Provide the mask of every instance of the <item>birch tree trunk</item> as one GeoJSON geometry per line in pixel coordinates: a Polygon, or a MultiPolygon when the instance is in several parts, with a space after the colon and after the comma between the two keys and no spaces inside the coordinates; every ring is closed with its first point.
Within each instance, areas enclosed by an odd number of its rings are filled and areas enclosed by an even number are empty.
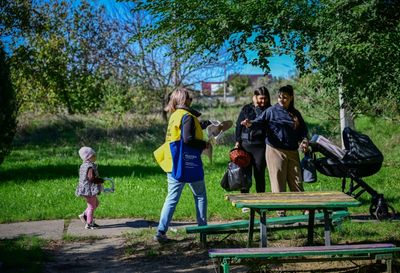
{"type": "Polygon", "coordinates": [[[343,135],[343,131],[345,127],[349,127],[353,129],[354,129],[354,120],[353,116],[351,112],[346,105],[346,104],[343,98],[343,89],[341,85],[339,88],[339,95],[340,115],[340,126],[341,140],[342,148],[344,149],[343,135]]]}

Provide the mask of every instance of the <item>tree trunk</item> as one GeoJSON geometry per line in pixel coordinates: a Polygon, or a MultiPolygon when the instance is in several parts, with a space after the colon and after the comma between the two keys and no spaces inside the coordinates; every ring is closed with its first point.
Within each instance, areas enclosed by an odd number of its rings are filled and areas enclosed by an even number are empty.
{"type": "Polygon", "coordinates": [[[345,127],[349,127],[353,129],[354,129],[354,120],[353,116],[351,112],[346,105],[346,104],[343,98],[343,89],[341,85],[339,88],[339,95],[340,115],[340,127],[341,139],[342,147],[344,150],[343,134],[342,134],[345,127]]]}

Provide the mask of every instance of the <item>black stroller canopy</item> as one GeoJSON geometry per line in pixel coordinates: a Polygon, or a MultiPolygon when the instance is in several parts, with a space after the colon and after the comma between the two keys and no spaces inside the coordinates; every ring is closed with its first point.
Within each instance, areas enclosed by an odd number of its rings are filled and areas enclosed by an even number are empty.
{"type": "Polygon", "coordinates": [[[368,136],[357,132],[348,127],[343,130],[343,140],[346,152],[342,160],[344,163],[359,164],[378,163],[378,164],[383,162],[383,155],[368,136]]]}
{"type": "Polygon", "coordinates": [[[316,166],[318,171],[325,175],[335,177],[342,177],[340,178],[355,176],[360,177],[364,177],[372,175],[379,171],[382,165],[383,159],[383,155],[368,136],[357,132],[348,127],[346,127],[343,131],[344,150],[330,142],[329,140],[321,136],[313,136],[311,143],[314,150],[322,153],[325,157],[316,159],[316,166]]]}

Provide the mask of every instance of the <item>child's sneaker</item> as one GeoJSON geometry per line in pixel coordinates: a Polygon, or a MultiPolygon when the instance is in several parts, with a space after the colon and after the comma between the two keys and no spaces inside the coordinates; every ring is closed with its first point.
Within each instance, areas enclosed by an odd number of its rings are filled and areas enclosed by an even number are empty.
{"type": "Polygon", "coordinates": [[[86,224],[87,222],[87,218],[85,214],[83,213],[77,216],[79,217],[79,218],[83,224],[86,224]]]}
{"type": "Polygon", "coordinates": [[[94,224],[86,224],[85,227],[85,229],[89,229],[94,230],[92,229],[97,229],[96,225],[95,227],[94,224]]]}
{"type": "Polygon", "coordinates": [[[93,221],[91,225],[95,228],[99,228],[100,226],[93,221]]]}

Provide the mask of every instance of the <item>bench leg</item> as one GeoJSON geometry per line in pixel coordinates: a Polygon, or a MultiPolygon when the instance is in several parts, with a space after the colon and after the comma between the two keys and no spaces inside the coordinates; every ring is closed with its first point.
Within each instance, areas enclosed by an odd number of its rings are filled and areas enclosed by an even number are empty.
{"type": "Polygon", "coordinates": [[[310,208],[308,218],[309,216],[308,223],[308,233],[307,244],[309,245],[313,245],[314,231],[315,212],[315,209],[311,209],[310,208]]]}
{"type": "Polygon", "coordinates": [[[247,246],[248,248],[251,247],[251,244],[253,240],[254,224],[255,215],[255,211],[252,207],[250,210],[250,216],[248,230],[248,237],[247,246]]]}
{"type": "Polygon", "coordinates": [[[391,253],[388,253],[384,254],[380,254],[375,256],[375,260],[378,261],[384,261],[386,265],[386,269],[387,269],[385,273],[392,273],[392,264],[393,254],[391,253]]]}
{"type": "Polygon", "coordinates": [[[261,238],[260,243],[260,247],[267,247],[267,234],[266,217],[266,211],[264,210],[260,210],[260,236],[261,238]]]}
{"type": "Polygon", "coordinates": [[[387,259],[386,261],[387,269],[387,273],[392,273],[392,259],[387,259]]]}
{"type": "Polygon", "coordinates": [[[324,232],[325,246],[330,246],[331,244],[331,237],[330,233],[331,221],[330,212],[326,209],[323,210],[324,214],[324,232]]]}
{"type": "Polygon", "coordinates": [[[222,273],[228,273],[230,272],[229,261],[228,263],[227,259],[223,259],[222,263],[221,264],[221,269],[224,270],[220,273],[224,272],[222,273]]]}
{"type": "Polygon", "coordinates": [[[200,233],[200,244],[201,248],[206,248],[207,244],[206,238],[207,234],[205,233],[200,233]]]}
{"type": "Polygon", "coordinates": [[[383,262],[386,264],[386,269],[385,273],[392,273],[392,266],[393,254],[391,253],[386,253],[382,254],[377,254],[373,257],[377,263],[378,261],[383,262]]]}

